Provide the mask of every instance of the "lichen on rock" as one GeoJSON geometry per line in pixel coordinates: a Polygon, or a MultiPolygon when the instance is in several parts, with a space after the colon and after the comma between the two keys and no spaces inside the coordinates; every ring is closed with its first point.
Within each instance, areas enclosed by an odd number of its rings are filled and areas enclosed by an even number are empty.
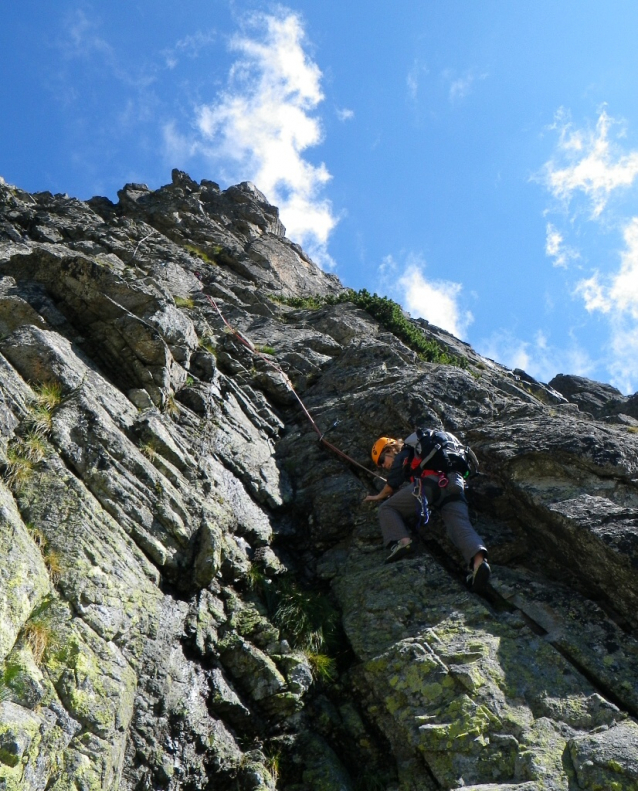
{"type": "Polygon", "coordinates": [[[638,788],[636,523],[638,513],[636,399],[580,377],[560,376],[547,385],[482,357],[453,336],[371,295],[353,295],[287,238],[275,207],[249,182],[225,189],[174,170],[172,183],[154,191],[141,184],[124,185],[117,204],[99,196],[86,202],[44,192],[32,195],[0,182],[0,784],[6,791],[205,791],[209,789],[320,791],[630,791],[638,788]],[[379,434],[404,437],[417,425],[447,428],[471,444],[481,460],[481,474],[468,489],[472,519],[488,542],[494,582],[484,599],[466,590],[465,569],[436,515],[417,536],[412,558],[386,566],[374,509],[361,503],[376,481],[321,446],[289,383],[332,443],[366,467],[370,444],[379,434]],[[438,350],[429,363],[416,352],[425,347],[438,350]]]}

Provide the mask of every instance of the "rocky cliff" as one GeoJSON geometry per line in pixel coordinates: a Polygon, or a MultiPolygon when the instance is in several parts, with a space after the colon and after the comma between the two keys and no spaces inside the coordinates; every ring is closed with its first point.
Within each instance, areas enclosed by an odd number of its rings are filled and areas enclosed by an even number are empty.
{"type": "Polygon", "coordinates": [[[638,406],[607,385],[562,375],[547,386],[481,357],[468,346],[424,321],[411,321],[385,301],[346,291],[286,238],[276,210],[247,182],[224,191],[175,171],[172,184],[153,192],[139,183],[124,186],[117,205],[102,197],[83,202],[62,195],[30,194],[0,183],[0,532],[0,789],[7,791],[197,791],[207,789],[541,791],[627,791],[638,789],[638,406]],[[494,579],[486,599],[466,590],[464,568],[435,516],[421,535],[414,557],[386,566],[374,509],[360,502],[379,482],[324,448],[285,381],[269,360],[283,368],[328,439],[364,466],[378,434],[406,436],[416,424],[446,427],[470,443],[482,462],[470,492],[471,517],[490,548],[494,579]]]}

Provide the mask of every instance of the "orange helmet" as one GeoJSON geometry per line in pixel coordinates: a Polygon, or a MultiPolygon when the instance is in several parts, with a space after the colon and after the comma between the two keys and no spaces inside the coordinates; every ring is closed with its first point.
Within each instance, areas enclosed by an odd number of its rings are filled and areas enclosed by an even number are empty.
{"type": "Polygon", "coordinates": [[[371,455],[373,462],[377,465],[379,465],[379,460],[382,454],[388,445],[392,445],[396,442],[394,439],[386,437],[380,437],[374,444],[372,448],[371,455]]]}

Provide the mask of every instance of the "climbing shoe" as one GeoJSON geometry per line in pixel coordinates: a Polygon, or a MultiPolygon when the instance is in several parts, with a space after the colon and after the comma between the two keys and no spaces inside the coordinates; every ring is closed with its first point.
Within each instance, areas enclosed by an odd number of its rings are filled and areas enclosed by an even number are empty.
{"type": "Polygon", "coordinates": [[[397,541],[390,544],[390,552],[385,561],[385,563],[391,563],[406,557],[411,554],[412,548],[412,540],[409,540],[408,543],[402,544],[397,541]]]}
{"type": "Polygon", "coordinates": [[[467,578],[468,586],[472,592],[483,594],[486,592],[491,574],[491,569],[485,558],[473,571],[467,578]]]}

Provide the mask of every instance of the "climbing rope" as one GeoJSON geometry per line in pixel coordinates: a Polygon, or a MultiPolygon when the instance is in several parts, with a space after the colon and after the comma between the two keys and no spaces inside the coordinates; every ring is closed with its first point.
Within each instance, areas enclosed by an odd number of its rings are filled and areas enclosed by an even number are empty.
{"type": "MultiPolygon", "coordinates": [[[[322,432],[294,387],[290,379],[283,369],[271,358],[258,350],[252,342],[228,322],[214,299],[209,294],[203,294],[217,313],[229,331],[236,339],[250,350],[252,354],[257,356],[280,375],[285,385],[294,396],[318,437],[320,443],[340,457],[367,473],[385,482],[387,480],[358,462],[325,439],[325,434],[336,426],[336,421],[326,432],[322,432]]],[[[200,273],[195,273],[198,279],[202,280],[200,273]]]]}

